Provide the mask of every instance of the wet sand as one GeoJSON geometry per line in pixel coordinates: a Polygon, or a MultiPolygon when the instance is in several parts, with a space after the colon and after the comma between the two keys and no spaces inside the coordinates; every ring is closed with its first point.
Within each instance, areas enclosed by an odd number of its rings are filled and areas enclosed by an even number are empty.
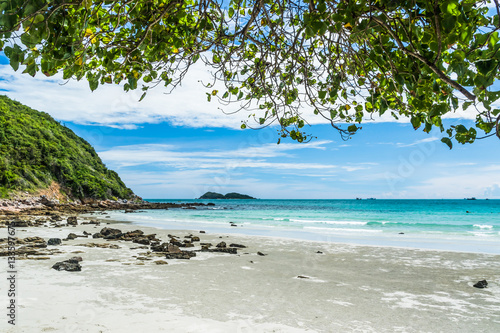
{"type": "MultiPolygon", "coordinates": [[[[80,225],[76,227],[46,228],[41,227],[17,228],[16,236],[20,238],[32,236],[65,238],[70,233],[97,232],[106,226],[128,231],[142,229],[146,234],[155,233],[162,241],[168,241],[167,233],[182,238],[191,233],[214,245],[221,241],[246,245],[237,255],[199,252],[192,260],[171,260],[147,255],[147,249],[132,249],[142,245],[129,242],[87,238],[78,238],[50,248],[57,248],[65,253],[51,256],[49,260],[18,260],[18,314],[16,327],[9,325],[5,316],[0,322],[0,331],[17,332],[313,332],[500,332],[500,255],[431,251],[399,248],[359,246],[254,236],[202,234],[197,231],[169,231],[128,224],[100,225],[80,225]],[[51,268],[53,263],[81,255],[82,272],[57,271],[51,268]],[[79,247],[86,242],[119,244],[120,249],[79,247]],[[489,282],[488,289],[477,289],[471,285],[484,278],[489,282]],[[156,265],[155,260],[166,260],[168,265],[156,265]]],[[[5,310],[8,303],[6,292],[7,281],[2,277],[0,303],[5,310]]],[[[7,257],[0,257],[0,267],[6,272],[7,257]]],[[[0,229],[1,237],[6,237],[6,229],[0,229]]]]}

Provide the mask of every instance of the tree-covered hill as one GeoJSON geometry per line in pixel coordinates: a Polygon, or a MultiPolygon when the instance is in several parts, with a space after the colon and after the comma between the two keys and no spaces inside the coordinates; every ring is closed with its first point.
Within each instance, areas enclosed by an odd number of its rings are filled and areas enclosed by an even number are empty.
{"type": "Polygon", "coordinates": [[[199,199],[256,199],[252,197],[244,194],[243,194],[232,192],[225,195],[219,193],[213,192],[206,192],[206,193],[202,195],[199,199]]]}
{"type": "Polygon", "coordinates": [[[107,169],[91,145],[83,139],[79,137],[71,130],[61,125],[46,113],[37,111],[12,100],[5,96],[0,96],[0,197],[8,197],[21,191],[36,194],[49,187],[58,188],[68,197],[76,199],[91,198],[95,199],[118,198],[130,198],[134,193],[123,183],[116,172],[107,169]]]}

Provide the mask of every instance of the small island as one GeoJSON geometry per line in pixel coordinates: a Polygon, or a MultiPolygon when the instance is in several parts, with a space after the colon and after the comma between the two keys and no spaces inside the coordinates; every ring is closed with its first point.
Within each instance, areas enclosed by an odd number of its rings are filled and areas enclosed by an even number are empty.
{"type": "Polygon", "coordinates": [[[253,197],[252,197],[248,195],[232,192],[233,193],[228,193],[225,195],[219,193],[213,192],[206,192],[206,193],[202,195],[199,199],[249,199],[257,199],[253,197]]]}

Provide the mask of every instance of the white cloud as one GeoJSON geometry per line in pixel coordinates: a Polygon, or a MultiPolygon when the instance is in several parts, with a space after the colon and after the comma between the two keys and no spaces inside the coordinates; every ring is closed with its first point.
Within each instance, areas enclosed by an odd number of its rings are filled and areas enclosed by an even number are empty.
{"type": "MultiPolygon", "coordinates": [[[[220,109],[221,105],[216,102],[208,102],[205,94],[206,90],[199,81],[203,80],[207,81],[209,74],[205,69],[199,66],[194,66],[182,85],[171,94],[166,94],[166,88],[158,87],[150,90],[144,101],[138,102],[142,93],[141,89],[125,93],[122,86],[114,85],[100,86],[96,91],[91,92],[85,80],[79,81],[74,80],[64,81],[60,74],[48,78],[39,73],[34,78],[26,74],[21,74],[21,70],[14,72],[9,65],[0,65],[0,89],[4,91],[6,95],[37,110],[44,111],[61,121],[70,121],[81,124],[95,124],[127,129],[132,129],[141,124],[152,123],[168,122],[174,125],[193,127],[223,127],[238,128],[241,124],[241,120],[247,118],[244,112],[231,115],[224,114],[220,109]]],[[[226,110],[234,111],[236,106],[231,106],[226,110]]]]}
{"type": "Polygon", "coordinates": [[[153,164],[160,164],[183,169],[217,169],[254,168],[300,170],[317,169],[332,169],[337,167],[329,164],[311,163],[279,162],[271,162],[266,160],[266,158],[282,157],[292,157],[292,155],[284,153],[290,151],[308,149],[325,149],[324,146],[332,141],[317,141],[304,144],[281,144],[283,145],[270,144],[230,150],[209,150],[187,151],[179,150],[182,148],[161,144],[148,144],[124,146],[115,147],[108,150],[99,152],[100,157],[108,163],[121,167],[126,167],[153,164]]]}
{"type": "Polygon", "coordinates": [[[418,145],[424,143],[433,142],[441,139],[437,138],[438,137],[428,137],[430,138],[426,138],[419,140],[418,140],[414,142],[409,144],[397,143],[396,145],[399,147],[408,147],[418,145]]]}

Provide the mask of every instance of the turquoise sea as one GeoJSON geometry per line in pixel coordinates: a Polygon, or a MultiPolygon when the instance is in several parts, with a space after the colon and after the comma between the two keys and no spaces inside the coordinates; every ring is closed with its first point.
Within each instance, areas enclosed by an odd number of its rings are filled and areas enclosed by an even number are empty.
{"type": "Polygon", "coordinates": [[[113,219],[129,221],[141,225],[167,229],[200,230],[217,233],[235,233],[309,240],[348,243],[364,245],[408,247],[415,248],[500,254],[500,200],[379,200],[147,200],[151,202],[213,202],[216,206],[204,206],[195,210],[185,209],[155,210],[142,211],[134,213],[108,212],[113,219]],[[238,226],[231,227],[231,221],[238,226]]]}

